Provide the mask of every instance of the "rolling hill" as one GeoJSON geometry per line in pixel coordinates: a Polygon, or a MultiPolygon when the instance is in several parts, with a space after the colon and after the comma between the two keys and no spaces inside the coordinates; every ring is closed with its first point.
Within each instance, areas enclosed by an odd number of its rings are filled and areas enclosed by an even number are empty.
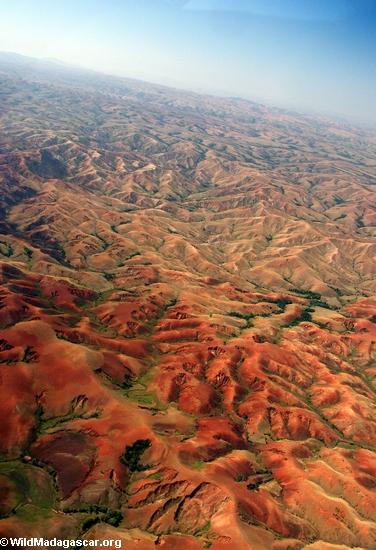
{"type": "Polygon", "coordinates": [[[6,54],[0,54],[0,389],[0,439],[1,535],[122,540],[127,550],[173,549],[252,550],[333,550],[376,547],[376,424],[375,420],[376,282],[376,133],[344,122],[289,112],[238,99],[207,96],[6,54]]]}

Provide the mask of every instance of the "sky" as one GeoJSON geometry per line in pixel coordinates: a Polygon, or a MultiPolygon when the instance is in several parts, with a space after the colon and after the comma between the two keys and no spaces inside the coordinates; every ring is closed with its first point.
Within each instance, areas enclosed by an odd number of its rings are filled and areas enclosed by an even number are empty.
{"type": "Polygon", "coordinates": [[[0,51],[10,51],[40,58],[47,57],[121,76],[127,76],[198,91],[242,97],[278,106],[304,111],[343,116],[359,122],[376,124],[376,0],[63,0],[0,0],[0,51]]]}

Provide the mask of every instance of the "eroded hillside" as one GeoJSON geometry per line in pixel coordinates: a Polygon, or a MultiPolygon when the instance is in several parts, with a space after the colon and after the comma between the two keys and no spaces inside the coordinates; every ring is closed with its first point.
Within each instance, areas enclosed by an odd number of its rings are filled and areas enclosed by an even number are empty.
{"type": "Polygon", "coordinates": [[[128,550],[173,549],[254,550],[376,548],[376,426],[375,419],[376,261],[376,218],[374,194],[376,179],[376,134],[341,123],[282,112],[238,99],[222,99],[30,62],[13,63],[0,58],[0,181],[1,338],[0,343],[0,433],[1,535],[122,539],[128,550]]]}

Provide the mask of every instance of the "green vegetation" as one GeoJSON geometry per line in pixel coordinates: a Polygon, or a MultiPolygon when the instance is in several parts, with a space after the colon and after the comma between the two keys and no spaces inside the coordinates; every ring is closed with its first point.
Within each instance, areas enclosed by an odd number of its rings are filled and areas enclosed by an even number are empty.
{"type": "Polygon", "coordinates": [[[72,410],[66,414],[60,416],[48,418],[44,418],[44,412],[43,407],[39,404],[36,410],[35,414],[37,422],[37,427],[38,433],[42,433],[46,431],[50,430],[64,423],[69,422],[76,419],[88,419],[97,418],[101,415],[99,409],[91,413],[85,413],[84,411],[79,413],[72,410]]]}
{"type": "Polygon", "coordinates": [[[335,204],[343,204],[345,202],[344,199],[340,198],[342,197],[336,196],[335,195],[334,200],[335,204]]]}
{"type": "Polygon", "coordinates": [[[200,529],[200,533],[202,534],[206,533],[210,530],[211,526],[210,520],[209,522],[208,520],[200,529]]]}
{"type": "Polygon", "coordinates": [[[340,289],[336,287],[331,287],[336,293],[339,297],[343,296],[344,294],[341,289],[340,289]]]}
{"type": "Polygon", "coordinates": [[[149,406],[149,410],[152,410],[152,407],[156,407],[160,410],[164,410],[168,407],[166,404],[161,402],[155,392],[148,390],[148,385],[151,381],[152,375],[151,369],[136,379],[132,379],[130,376],[126,375],[123,383],[128,387],[124,387],[124,395],[129,399],[141,405],[149,406]]]}
{"type": "Polygon", "coordinates": [[[162,476],[162,472],[159,471],[154,473],[149,476],[148,475],[149,479],[157,480],[158,481],[160,480],[162,476]]]}
{"type": "Polygon", "coordinates": [[[82,532],[84,532],[91,528],[92,526],[101,521],[99,517],[100,516],[98,516],[94,517],[86,518],[82,523],[81,528],[82,532]]]}
{"type": "Polygon", "coordinates": [[[117,510],[109,510],[105,515],[102,521],[111,525],[116,528],[120,523],[123,518],[122,513],[117,510]]]}
{"type": "Polygon", "coordinates": [[[142,254],[138,251],[134,252],[133,252],[128,255],[125,259],[125,261],[127,261],[133,258],[134,257],[139,256],[142,254]]]}
{"type": "Polygon", "coordinates": [[[206,465],[206,463],[202,460],[198,460],[193,462],[190,464],[190,467],[196,470],[202,470],[206,465]]]}
{"type": "MultiPolygon", "coordinates": [[[[31,464],[26,464],[20,461],[0,462],[0,475],[6,477],[9,483],[12,507],[12,512],[25,521],[33,522],[50,516],[55,499],[54,480],[48,472],[31,464]]],[[[10,512],[4,514],[5,518],[10,512]]]]}
{"type": "Polygon", "coordinates": [[[273,240],[273,236],[271,234],[267,234],[266,236],[266,240],[269,242],[273,240]]]}
{"type": "Polygon", "coordinates": [[[17,517],[24,521],[31,522],[36,522],[47,518],[51,515],[51,511],[45,508],[41,508],[32,504],[26,504],[17,509],[16,513],[17,517]]]}
{"type": "Polygon", "coordinates": [[[293,303],[291,300],[282,298],[280,299],[278,299],[273,302],[274,303],[281,309],[284,310],[286,306],[287,305],[293,303]]]}
{"type": "Polygon", "coordinates": [[[67,169],[64,162],[58,158],[54,156],[52,152],[48,149],[43,149],[41,153],[40,161],[33,159],[28,159],[27,162],[28,167],[32,172],[40,177],[50,179],[65,179],[68,175],[67,169]]]}
{"type": "MultiPolygon", "coordinates": [[[[303,289],[299,289],[295,288],[291,290],[293,291],[293,292],[301,295],[309,299],[310,301],[310,307],[321,307],[332,310],[337,309],[333,306],[324,301],[319,293],[303,289]]],[[[338,291],[338,288],[333,290],[338,291]]]]}
{"type": "Polygon", "coordinates": [[[106,523],[114,527],[118,527],[120,523],[124,516],[117,510],[111,510],[105,514],[84,519],[81,525],[82,532],[87,531],[91,527],[96,524],[101,522],[106,523]]]}
{"type": "Polygon", "coordinates": [[[132,377],[128,374],[127,373],[124,377],[123,383],[122,383],[121,387],[126,390],[131,389],[133,385],[133,381],[132,377]]]}
{"type": "Polygon", "coordinates": [[[310,299],[315,300],[319,300],[321,299],[321,295],[318,293],[308,290],[296,288],[293,288],[292,291],[293,292],[304,296],[310,299]]]}
{"type": "Polygon", "coordinates": [[[248,319],[254,317],[254,314],[244,314],[239,312],[233,311],[229,311],[228,313],[227,311],[227,315],[243,319],[248,319]]]}
{"type": "Polygon", "coordinates": [[[26,255],[29,260],[33,257],[33,252],[30,248],[29,249],[26,245],[23,250],[25,255],[26,255]]]}
{"type": "Polygon", "coordinates": [[[247,480],[249,476],[247,474],[243,473],[240,473],[235,476],[235,481],[238,482],[243,482],[247,480]]]}
{"type": "Polygon", "coordinates": [[[247,485],[247,489],[250,490],[257,490],[260,486],[261,485],[270,481],[274,478],[271,472],[265,472],[260,477],[247,485]]]}
{"type": "Polygon", "coordinates": [[[329,331],[331,331],[331,330],[328,324],[326,323],[325,323],[315,320],[315,324],[322,329],[329,331]]]}
{"type": "Polygon", "coordinates": [[[357,227],[357,228],[361,228],[365,227],[365,225],[361,216],[358,216],[355,221],[355,223],[357,227]]]}
{"type": "Polygon", "coordinates": [[[301,315],[292,321],[290,322],[288,326],[295,326],[301,323],[302,322],[312,322],[312,318],[311,314],[314,310],[311,308],[307,308],[302,311],[301,315]]]}
{"type": "Polygon", "coordinates": [[[309,322],[312,321],[312,317],[311,314],[313,310],[310,308],[304,309],[300,317],[300,322],[309,321],[309,322]]]}
{"type": "Polygon", "coordinates": [[[0,241],[0,244],[4,245],[6,247],[5,250],[1,248],[0,249],[0,253],[5,256],[7,257],[11,257],[14,253],[14,251],[13,247],[11,243],[7,243],[3,241],[0,241]]]}
{"type": "Polygon", "coordinates": [[[229,311],[231,312],[227,312],[227,315],[245,320],[246,322],[246,328],[248,328],[252,326],[252,319],[256,316],[253,313],[245,314],[239,312],[233,311],[229,311]]]}
{"type": "Polygon", "coordinates": [[[326,302],[322,300],[316,299],[311,299],[310,302],[310,306],[313,307],[320,307],[333,310],[335,308],[326,302]]]}
{"type": "Polygon", "coordinates": [[[106,523],[114,527],[118,527],[124,517],[120,511],[109,508],[107,506],[91,504],[89,505],[84,505],[76,507],[67,507],[63,509],[63,513],[84,513],[95,514],[94,516],[88,517],[84,519],[81,525],[81,531],[84,532],[94,525],[100,522],[106,523]]]}
{"type": "Polygon", "coordinates": [[[148,405],[152,405],[156,403],[156,400],[153,394],[149,393],[145,388],[136,389],[132,389],[132,387],[129,389],[127,389],[126,396],[127,397],[133,401],[134,401],[140,404],[148,405]]]}
{"type": "Polygon", "coordinates": [[[50,254],[56,259],[61,261],[65,261],[66,257],[66,253],[64,249],[60,243],[56,242],[55,242],[51,251],[50,249],[50,254]]]}
{"type": "Polygon", "coordinates": [[[26,363],[29,363],[38,359],[38,355],[35,351],[31,346],[27,346],[25,349],[24,354],[22,361],[26,363]]]}
{"type": "Polygon", "coordinates": [[[131,472],[142,471],[149,469],[151,465],[141,465],[140,460],[145,451],[151,446],[151,441],[148,439],[141,439],[134,442],[131,446],[127,446],[123,454],[120,458],[120,462],[126,466],[131,472]]]}

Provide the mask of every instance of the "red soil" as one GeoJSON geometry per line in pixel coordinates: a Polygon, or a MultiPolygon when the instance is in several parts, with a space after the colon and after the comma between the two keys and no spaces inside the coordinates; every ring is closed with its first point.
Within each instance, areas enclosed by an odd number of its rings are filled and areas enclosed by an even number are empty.
{"type": "Polygon", "coordinates": [[[126,550],[177,549],[247,550],[328,550],[376,547],[376,490],[375,357],[376,344],[375,227],[371,184],[375,179],[376,135],[324,119],[314,120],[241,101],[200,96],[118,79],[79,77],[75,83],[64,71],[52,77],[38,69],[26,69],[22,80],[0,64],[2,91],[6,107],[0,117],[6,132],[0,155],[1,200],[0,249],[0,440],[1,536],[121,539],[126,550]]]}

